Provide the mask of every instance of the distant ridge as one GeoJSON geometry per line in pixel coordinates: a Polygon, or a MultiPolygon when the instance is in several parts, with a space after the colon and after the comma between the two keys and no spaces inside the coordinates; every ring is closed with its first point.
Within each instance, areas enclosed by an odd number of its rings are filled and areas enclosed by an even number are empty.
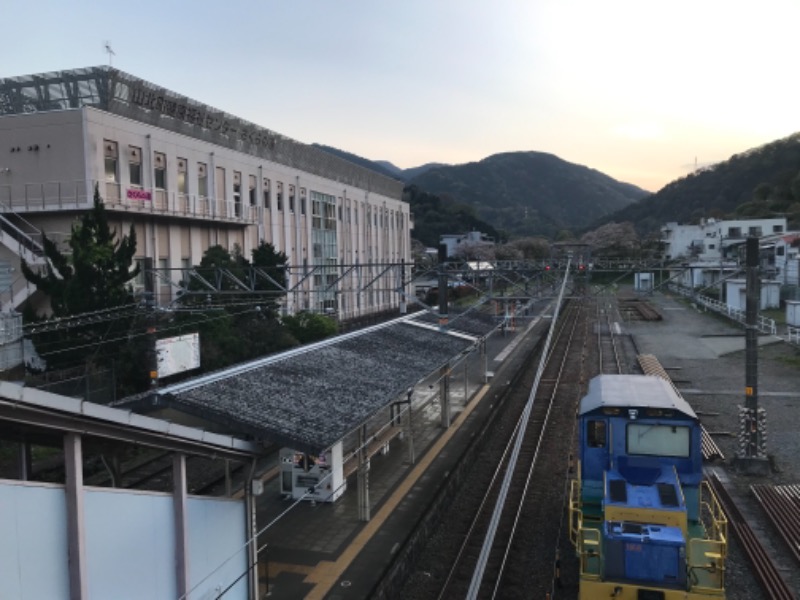
{"type": "Polygon", "coordinates": [[[478,217],[513,236],[526,236],[541,235],[554,238],[561,230],[572,230],[584,227],[651,194],[631,184],[620,182],[596,170],[567,162],[552,154],[530,151],[495,154],[480,161],[461,165],[434,167],[408,181],[433,194],[446,194],[474,208],[478,217]]]}
{"type": "MultiPolygon", "coordinates": [[[[348,161],[363,167],[370,169],[386,176],[397,180],[404,181],[404,178],[391,169],[384,166],[379,163],[359,156],[343,150],[315,143],[313,146],[348,161]]],[[[397,171],[397,166],[393,168],[397,171]]]]}
{"type": "Polygon", "coordinates": [[[670,183],[653,195],[623,208],[592,223],[592,228],[610,221],[631,221],[641,234],[657,231],[665,222],[676,221],[682,223],[696,222],[702,218],[787,216],[790,228],[800,227],[800,132],[735,155],[725,161],[703,168],[670,183]]]}

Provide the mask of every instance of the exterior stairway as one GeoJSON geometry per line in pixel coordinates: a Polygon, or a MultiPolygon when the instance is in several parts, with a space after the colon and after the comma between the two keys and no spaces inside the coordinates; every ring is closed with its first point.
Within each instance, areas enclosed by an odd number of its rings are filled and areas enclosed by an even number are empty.
{"type": "MultiPolygon", "coordinates": [[[[42,266],[46,264],[42,242],[42,232],[18,214],[0,206],[0,245],[7,250],[6,255],[10,252],[12,256],[18,259],[24,258],[31,267],[42,266]]],[[[35,290],[26,280],[18,267],[20,261],[10,260],[0,261],[4,263],[0,267],[5,275],[0,283],[0,296],[3,311],[9,312],[14,310],[22,304],[35,290]]]]}

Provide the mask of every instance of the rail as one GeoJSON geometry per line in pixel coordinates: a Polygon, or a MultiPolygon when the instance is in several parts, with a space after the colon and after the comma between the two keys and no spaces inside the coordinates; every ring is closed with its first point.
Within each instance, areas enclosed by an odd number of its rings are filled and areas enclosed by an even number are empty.
{"type": "Polygon", "coordinates": [[[763,546],[723,485],[716,475],[712,475],[709,482],[726,515],[731,529],[738,540],[744,552],[751,564],[756,577],[769,597],[776,600],[795,600],[795,596],[790,589],[763,546]]]}
{"type": "MultiPolygon", "coordinates": [[[[729,306],[724,303],[712,298],[696,293],[690,288],[689,288],[673,283],[668,285],[668,289],[689,298],[708,309],[723,315],[743,325],[746,325],[746,312],[729,306]]],[[[759,314],[757,317],[756,327],[762,333],[770,335],[777,335],[777,327],[774,319],[768,318],[759,314]]]]}
{"type": "Polygon", "coordinates": [[[751,490],[767,515],[769,519],[792,553],[796,561],[800,564],[800,485],[782,485],[778,486],[766,485],[751,485],[751,490]]]}

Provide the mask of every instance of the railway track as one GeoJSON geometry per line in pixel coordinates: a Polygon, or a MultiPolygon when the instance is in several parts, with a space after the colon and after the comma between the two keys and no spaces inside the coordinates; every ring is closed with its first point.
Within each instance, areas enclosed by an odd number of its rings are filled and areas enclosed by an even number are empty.
{"type": "Polygon", "coordinates": [[[515,430],[476,513],[439,594],[438,598],[519,598],[542,597],[551,592],[554,585],[560,524],[553,516],[562,514],[571,438],[563,433],[574,429],[574,409],[581,392],[581,372],[587,326],[584,306],[569,304],[557,325],[553,348],[540,372],[539,383],[529,396],[529,407],[517,423],[515,430]]]}
{"type": "Polygon", "coordinates": [[[613,303],[605,297],[598,305],[596,323],[598,358],[598,372],[604,374],[619,374],[623,372],[620,343],[621,329],[618,321],[613,320],[612,316],[614,312],[613,303]]]}
{"type": "Polygon", "coordinates": [[[756,536],[732,498],[716,474],[712,474],[708,479],[727,517],[729,525],[729,531],[733,531],[747,558],[750,562],[755,576],[768,596],[774,600],[795,600],[795,596],[770,558],[766,550],[756,536]]]}
{"type": "Polygon", "coordinates": [[[777,532],[785,542],[797,563],[800,564],[800,485],[752,485],[751,490],[777,532]]]}

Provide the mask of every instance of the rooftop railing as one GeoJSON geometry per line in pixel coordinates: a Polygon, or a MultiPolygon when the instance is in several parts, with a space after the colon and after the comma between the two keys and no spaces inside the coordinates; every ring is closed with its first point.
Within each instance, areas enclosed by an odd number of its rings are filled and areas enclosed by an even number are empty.
{"type": "Polygon", "coordinates": [[[243,202],[237,202],[224,198],[179,193],[161,189],[127,186],[113,182],[85,181],[59,181],[6,185],[0,186],[0,204],[4,210],[19,213],[29,213],[87,209],[92,205],[95,185],[99,185],[100,194],[107,209],[150,214],[235,223],[246,225],[258,223],[261,207],[243,202]]]}

